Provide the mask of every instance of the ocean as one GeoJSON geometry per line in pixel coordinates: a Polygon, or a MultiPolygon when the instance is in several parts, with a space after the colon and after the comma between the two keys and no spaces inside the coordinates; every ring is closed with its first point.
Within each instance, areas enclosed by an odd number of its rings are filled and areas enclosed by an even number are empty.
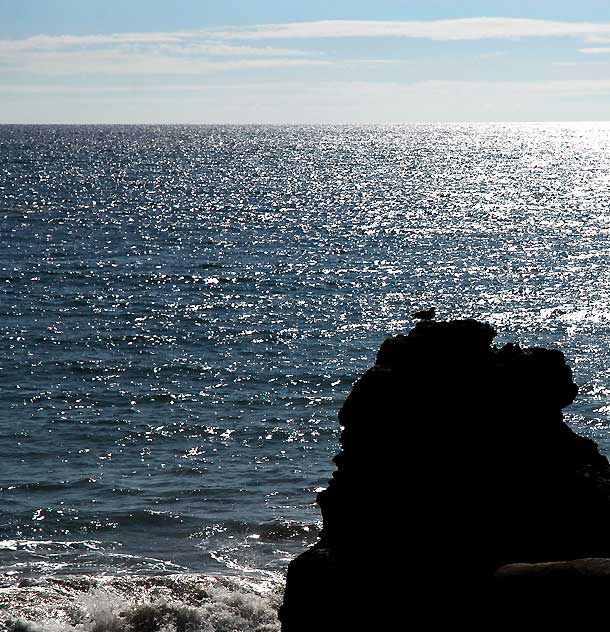
{"type": "MultiPolygon", "coordinates": [[[[497,341],[562,349],[573,369],[581,394],[565,415],[573,429],[596,440],[604,454],[610,454],[610,123],[502,124],[380,126],[0,126],[0,630],[39,632],[275,631],[287,562],[315,541],[321,524],[314,498],[331,476],[340,430],[336,413],[355,380],[370,366],[384,337],[410,330],[414,311],[435,305],[438,319],[472,317],[491,323],[498,331],[497,341]]],[[[392,430],[382,418],[370,419],[370,433],[392,440],[392,430]]],[[[362,540],[375,515],[370,499],[362,498],[362,540]]],[[[399,533],[380,554],[401,546],[399,533]]],[[[405,410],[405,424],[429,422],[411,418],[405,410]]]]}

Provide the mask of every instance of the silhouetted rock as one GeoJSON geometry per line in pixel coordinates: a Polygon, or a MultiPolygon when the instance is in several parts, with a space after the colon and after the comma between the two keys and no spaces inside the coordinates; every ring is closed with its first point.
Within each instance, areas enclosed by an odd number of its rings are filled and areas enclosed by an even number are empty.
{"type": "Polygon", "coordinates": [[[610,557],[610,466],[593,441],[575,434],[564,422],[561,410],[575,399],[577,389],[562,352],[508,344],[499,349],[491,345],[496,332],[488,325],[471,320],[443,322],[423,320],[408,334],[390,338],[381,345],[375,364],[355,384],[339,413],[342,428],[341,451],[334,459],[337,468],[326,490],[317,495],[324,522],[320,542],[290,563],[284,602],[280,612],[284,632],[363,629],[384,619],[396,625],[425,611],[428,625],[481,614],[501,597],[513,564],[610,557]]]}

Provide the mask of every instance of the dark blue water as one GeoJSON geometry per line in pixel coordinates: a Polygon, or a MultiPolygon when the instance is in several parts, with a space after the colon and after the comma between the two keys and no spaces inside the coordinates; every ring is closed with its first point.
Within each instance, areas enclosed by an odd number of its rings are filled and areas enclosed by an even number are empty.
{"type": "MultiPolygon", "coordinates": [[[[181,574],[280,584],[287,560],[315,540],[319,517],[314,494],[329,478],[338,437],[337,410],[356,377],[373,362],[376,349],[386,335],[408,330],[412,311],[435,304],[440,318],[477,317],[497,326],[499,339],[562,348],[582,389],[578,402],[567,411],[574,428],[595,438],[609,453],[610,207],[610,126],[606,124],[496,124],[374,127],[0,126],[0,561],[5,602],[34,608],[22,585],[75,575],[95,584],[106,576],[181,574]]],[[[370,419],[370,433],[393,435],[381,419],[370,419]]],[[[362,528],[376,517],[363,499],[362,528]]],[[[29,618],[41,622],[42,610],[33,610],[29,618]]]]}

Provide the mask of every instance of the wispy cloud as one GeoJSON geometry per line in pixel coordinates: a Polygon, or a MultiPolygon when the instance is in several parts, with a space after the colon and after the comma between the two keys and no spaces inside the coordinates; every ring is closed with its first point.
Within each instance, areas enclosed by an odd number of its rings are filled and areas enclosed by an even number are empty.
{"type": "Polygon", "coordinates": [[[449,41],[463,40],[500,39],[535,37],[563,37],[610,36],[610,23],[566,22],[532,19],[478,17],[474,18],[423,21],[376,21],[330,20],[310,22],[259,25],[251,27],[238,27],[208,31],[211,36],[221,39],[249,40],[300,39],[361,37],[389,37],[420,38],[449,41]]]}
{"type": "Polygon", "coordinates": [[[93,51],[82,51],[77,55],[63,51],[57,51],[28,55],[21,58],[18,68],[24,71],[43,73],[47,75],[84,75],[97,74],[121,76],[130,75],[148,76],[153,75],[190,75],[205,74],[244,69],[276,68],[298,66],[312,66],[329,65],[333,62],[317,59],[266,57],[258,58],[213,60],[163,54],[162,51],[144,53],[139,51],[113,50],[95,50],[93,51]]]}
{"type": "Polygon", "coordinates": [[[198,55],[232,57],[286,57],[311,55],[310,51],[301,50],[289,48],[281,48],[266,46],[249,46],[228,44],[224,42],[212,41],[205,41],[201,43],[197,42],[181,42],[180,45],[174,44],[161,44],[160,49],[167,52],[180,55],[198,55]]]}
{"type": "Polygon", "coordinates": [[[127,33],[123,34],[91,35],[78,36],[74,35],[63,35],[57,36],[39,35],[19,40],[0,40],[0,53],[6,53],[43,50],[59,50],[64,48],[85,47],[95,47],[128,44],[156,44],[178,42],[192,38],[194,34],[184,33],[127,33]]]}
{"type": "Polygon", "coordinates": [[[52,36],[40,35],[20,40],[0,40],[0,55],[5,54],[67,50],[79,51],[84,49],[117,48],[137,46],[144,49],[153,48],[179,53],[185,52],[221,56],[285,56],[309,54],[305,51],[291,48],[281,48],[266,46],[248,46],[232,44],[205,36],[205,32],[197,31],[192,32],[158,33],[140,33],[78,36],[70,35],[52,36]]]}
{"type": "Polygon", "coordinates": [[[606,35],[599,35],[594,34],[590,35],[586,35],[583,40],[588,43],[595,44],[610,44],[610,36],[606,35]]]}
{"type": "Polygon", "coordinates": [[[588,54],[610,54],[610,47],[592,47],[590,48],[583,48],[579,49],[580,54],[581,53],[588,54]]]}
{"type": "Polygon", "coordinates": [[[95,35],[70,35],[54,36],[40,35],[21,40],[0,40],[0,66],[10,71],[21,71],[59,75],[77,73],[116,75],[139,74],[203,74],[250,68],[275,68],[289,66],[328,65],[333,62],[322,59],[319,54],[292,48],[263,45],[242,45],[211,38],[201,31],[167,33],[138,33],[95,35]]]}

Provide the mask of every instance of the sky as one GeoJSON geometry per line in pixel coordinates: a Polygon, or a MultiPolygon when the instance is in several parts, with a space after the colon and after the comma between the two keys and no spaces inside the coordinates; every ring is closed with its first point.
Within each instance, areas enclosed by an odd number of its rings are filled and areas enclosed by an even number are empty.
{"type": "Polygon", "coordinates": [[[172,0],[0,0],[0,123],[188,123],[337,124],[487,121],[602,121],[610,119],[610,0],[485,0],[172,0]]]}

